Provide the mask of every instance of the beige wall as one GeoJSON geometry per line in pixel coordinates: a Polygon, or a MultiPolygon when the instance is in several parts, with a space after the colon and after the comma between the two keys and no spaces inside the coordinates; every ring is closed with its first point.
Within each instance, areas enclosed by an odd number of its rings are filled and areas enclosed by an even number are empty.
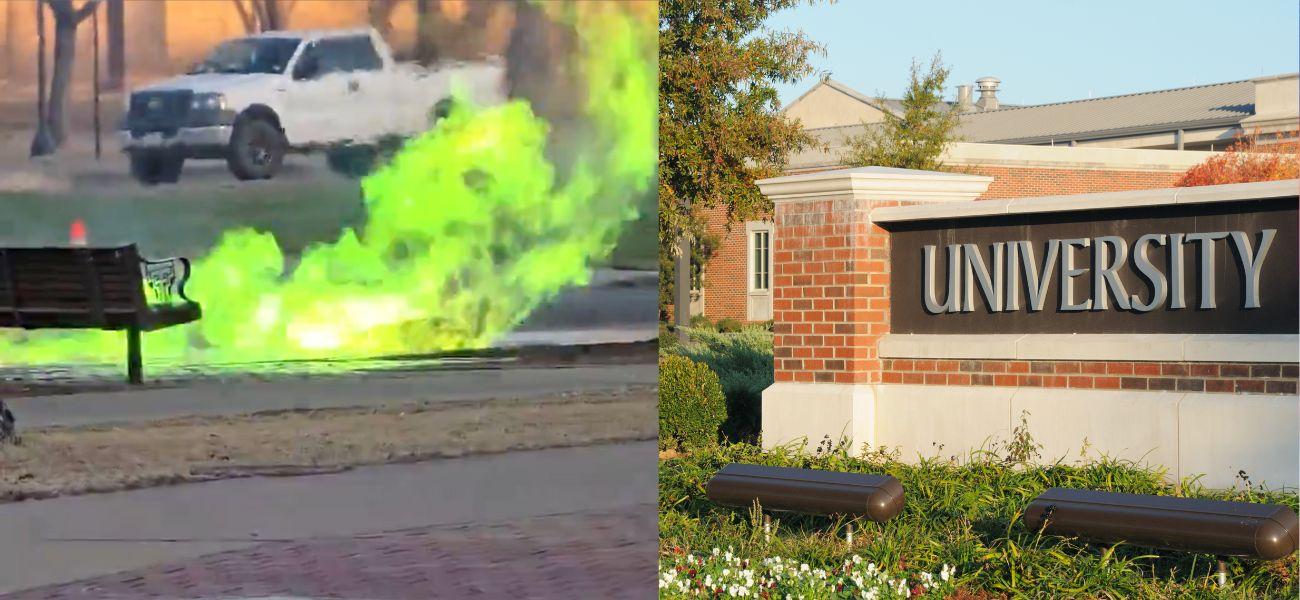
{"type": "Polygon", "coordinates": [[[785,110],[786,115],[800,121],[805,129],[879,122],[883,119],[881,111],[824,83],[819,85],[804,96],[791,103],[785,110]]]}
{"type": "Polygon", "coordinates": [[[1300,124],[1300,77],[1296,73],[1255,79],[1256,114],[1242,121],[1243,128],[1250,132],[1258,129],[1261,133],[1294,132],[1300,124]]]}
{"type": "MultiPolygon", "coordinates": [[[[244,25],[232,0],[125,0],[126,59],[129,80],[148,79],[178,72],[199,59],[220,41],[245,34],[244,25]]],[[[37,41],[35,22],[36,0],[2,0],[0,10],[0,77],[21,87],[34,86],[36,67],[34,57],[37,41]]],[[[357,27],[369,25],[371,1],[367,0],[296,0],[289,3],[288,28],[295,29],[357,27]]],[[[391,26],[385,37],[399,55],[408,54],[414,49],[418,19],[414,0],[397,0],[388,21],[391,26]]],[[[481,53],[503,55],[514,20],[511,0],[496,0],[500,6],[493,9],[485,32],[476,32],[475,43],[483,45],[481,53]]],[[[466,34],[448,29],[465,17],[469,0],[444,0],[435,3],[440,39],[466,34]]],[[[91,25],[86,21],[78,30],[78,54],[74,87],[88,80],[91,69],[91,25]]],[[[53,42],[53,20],[46,12],[47,53],[53,42]]],[[[106,48],[106,21],[101,20],[101,49],[106,48]]],[[[74,6],[80,6],[83,0],[74,0],[74,6]]]]}

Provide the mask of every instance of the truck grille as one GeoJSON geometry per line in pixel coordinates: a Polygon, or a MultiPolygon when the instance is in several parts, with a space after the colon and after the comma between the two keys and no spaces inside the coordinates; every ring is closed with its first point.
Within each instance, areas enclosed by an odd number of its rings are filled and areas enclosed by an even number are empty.
{"type": "Polygon", "coordinates": [[[125,127],[136,137],[152,132],[161,132],[168,136],[174,135],[177,129],[183,125],[189,110],[193,92],[186,90],[177,91],[139,92],[132,94],[125,127]]]}

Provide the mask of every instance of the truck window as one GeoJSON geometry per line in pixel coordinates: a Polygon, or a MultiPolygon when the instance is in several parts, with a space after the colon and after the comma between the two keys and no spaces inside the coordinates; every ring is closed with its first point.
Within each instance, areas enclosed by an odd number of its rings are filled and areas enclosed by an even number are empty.
{"type": "Polygon", "coordinates": [[[288,62],[300,43],[298,38],[243,38],[225,42],[217,46],[203,61],[196,65],[190,74],[205,73],[261,73],[278,74],[283,72],[288,62]]]}
{"type": "Polygon", "coordinates": [[[352,70],[363,70],[367,71],[380,70],[382,66],[382,61],[375,49],[370,36],[357,36],[345,39],[352,66],[352,70]]]}
{"type": "Polygon", "coordinates": [[[379,70],[383,64],[368,36],[345,37],[322,39],[312,44],[306,51],[316,57],[319,65],[318,76],[336,72],[366,71],[379,70]]]}

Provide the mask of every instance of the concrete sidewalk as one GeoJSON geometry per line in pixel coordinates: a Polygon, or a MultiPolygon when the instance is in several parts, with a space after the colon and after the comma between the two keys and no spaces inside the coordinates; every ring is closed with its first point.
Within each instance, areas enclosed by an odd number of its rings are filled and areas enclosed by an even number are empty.
{"type": "MultiPolygon", "coordinates": [[[[581,515],[620,511],[626,515],[654,515],[656,498],[656,444],[646,442],[581,448],[511,453],[413,464],[370,467],[338,474],[276,479],[254,478],[0,505],[0,594],[106,575],[223,552],[240,552],[268,542],[297,544],[326,543],[399,530],[470,525],[467,529],[548,515],[570,515],[566,533],[577,535],[584,531],[581,515]]],[[[648,535],[636,560],[645,562],[633,571],[655,572],[654,535],[648,535]]],[[[279,556],[276,563],[292,572],[296,567],[279,556]]],[[[454,557],[455,546],[440,549],[454,557]]],[[[394,597],[377,593],[370,597],[394,597]]]]}
{"type": "Polygon", "coordinates": [[[525,398],[559,394],[624,389],[630,386],[656,385],[658,374],[657,364],[498,369],[364,374],[269,381],[203,382],[177,387],[18,398],[6,400],[17,417],[19,428],[90,425],[145,421],[188,416],[222,416],[267,411],[354,407],[374,407],[429,402],[477,400],[496,398],[525,398]]]}

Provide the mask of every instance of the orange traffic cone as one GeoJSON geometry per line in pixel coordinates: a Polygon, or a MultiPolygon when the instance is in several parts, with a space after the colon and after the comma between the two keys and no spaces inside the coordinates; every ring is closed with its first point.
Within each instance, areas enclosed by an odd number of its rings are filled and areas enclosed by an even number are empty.
{"type": "Polygon", "coordinates": [[[71,223],[69,237],[69,244],[72,246],[87,246],[87,232],[84,222],[80,219],[76,219],[71,223]]]}

